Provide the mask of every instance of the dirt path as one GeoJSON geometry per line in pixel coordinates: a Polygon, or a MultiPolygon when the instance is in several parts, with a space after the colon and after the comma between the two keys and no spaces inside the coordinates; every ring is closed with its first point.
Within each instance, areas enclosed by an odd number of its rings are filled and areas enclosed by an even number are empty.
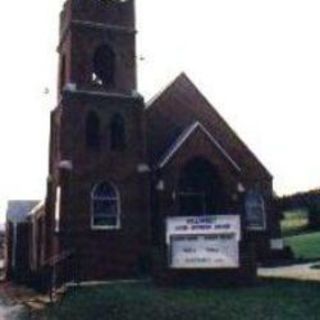
{"type": "Polygon", "coordinates": [[[9,306],[4,303],[3,302],[0,297],[0,319],[3,320],[22,320],[29,319],[29,315],[25,307],[21,305],[19,305],[9,306]]]}
{"type": "Polygon", "coordinates": [[[0,320],[23,320],[40,319],[34,312],[34,311],[43,309],[49,301],[48,297],[39,295],[32,290],[23,286],[15,285],[9,282],[2,282],[0,285],[0,320]]]}
{"type": "Polygon", "coordinates": [[[15,300],[10,297],[10,293],[8,294],[4,285],[0,284],[0,319],[3,320],[22,320],[29,319],[29,316],[27,308],[21,303],[15,300]]]}
{"type": "Polygon", "coordinates": [[[258,271],[259,276],[273,278],[292,279],[296,280],[309,281],[320,281],[320,261],[318,262],[309,263],[303,264],[299,264],[288,266],[261,268],[258,271]],[[317,267],[319,268],[314,268],[317,267]]]}

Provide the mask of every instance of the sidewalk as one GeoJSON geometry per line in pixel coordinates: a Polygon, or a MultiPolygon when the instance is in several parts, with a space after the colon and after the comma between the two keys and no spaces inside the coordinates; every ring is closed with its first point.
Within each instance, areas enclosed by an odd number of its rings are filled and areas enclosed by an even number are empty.
{"type": "Polygon", "coordinates": [[[258,273],[259,276],[264,277],[272,278],[289,279],[305,281],[320,281],[320,261],[317,262],[291,265],[292,266],[267,267],[269,268],[259,268],[258,273]]]}

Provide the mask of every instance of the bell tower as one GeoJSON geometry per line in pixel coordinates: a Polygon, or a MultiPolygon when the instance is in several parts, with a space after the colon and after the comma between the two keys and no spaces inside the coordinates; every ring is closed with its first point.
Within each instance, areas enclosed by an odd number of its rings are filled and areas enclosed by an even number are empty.
{"type": "Polygon", "coordinates": [[[74,252],[81,271],[81,279],[90,280],[132,276],[145,259],[149,241],[149,168],[146,163],[144,99],[136,92],[136,69],[134,0],[67,0],[60,17],[60,41],[58,47],[59,58],[58,105],[51,113],[50,166],[50,177],[48,185],[47,210],[50,217],[48,227],[54,233],[56,242],[50,245],[55,255],[64,252],[74,252]],[[51,227],[55,222],[56,228],[51,227]]]}
{"type": "Polygon", "coordinates": [[[135,38],[136,34],[135,25],[134,0],[68,0],[65,4],[60,17],[60,43],[58,49],[60,55],[59,92],[68,84],[79,89],[86,90],[90,90],[105,91],[117,93],[130,94],[136,90],[136,67],[135,38]]]}

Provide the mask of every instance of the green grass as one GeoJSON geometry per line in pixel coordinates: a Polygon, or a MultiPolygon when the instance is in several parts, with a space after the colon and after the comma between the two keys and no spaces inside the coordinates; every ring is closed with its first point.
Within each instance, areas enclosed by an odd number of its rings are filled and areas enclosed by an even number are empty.
{"type": "Polygon", "coordinates": [[[247,288],[209,289],[162,289],[146,284],[117,284],[99,287],[77,289],[68,293],[61,303],[48,308],[45,312],[46,319],[51,320],[98,320],[102,319],[113,320],[210,320],[258,320],[262,319],[283,320],[320,319],[320,284],[283,281],[266,281],[255,287],[247,288]]]}
{"type": "Polygon", "coordinates": [[[298,210],[294,211],[289,211],[284,213],[284,218],[281,223],[281,227],[283,236],[284,236],[286,245],[290,246],[293,251],[296,258],[301,259],[315,259],[320,258],[320,232],[311,232],[308,228],[308,212],[304,210],[298,210]]]}
{"type": "Polygon", "coordinates": [[[307,259],[313,259],[320,258],[320,232],[315,232],[311,233],[308,233],[294,236],[285,238],[285,243],[290,246],[293,251],[296,258],[307,259]]]}
{"type": "Polygon", "coordinates": [[[295,235],[306,231],[308,227],[308,212],[304,210],[296,210],[294,211],[289,211],[284,213],[284,218],[281,222],[281,226],[282,234],[285,236],[295,235]]]}

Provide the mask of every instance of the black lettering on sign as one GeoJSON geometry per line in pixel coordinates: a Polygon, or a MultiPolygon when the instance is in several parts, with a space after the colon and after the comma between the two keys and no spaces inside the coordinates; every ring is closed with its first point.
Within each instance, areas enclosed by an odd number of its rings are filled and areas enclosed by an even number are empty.
{"type": "Polygon", "coordinates": [[[203,263],[210,262],[210,259],[204,258],[187,258],[185,261],[188,263],[203,263]]]}
{"type": "Polygon", "coordinates": [[[176,229],[178,231],[185,231],[189,228],[186,226],[177,226],[176,229]]]}
{"type": "Polygon", "coordinates": [[[198,240],[197,236],[188,236],[187,239],[189,241],[197,241],[198,240]]]}
{"type": "Polygon", "coordinates": [[[206,240],[217,240],[219,236],[216,234],[214,235],[208,235],[203,238],[206,240]]]}
{"type": "Polygon", "coordinates": [[[198,217],[194,218],[190,218],[186,220],[187,224],[211,224],[213,223],[213,219],[210,217],[198,217]]]}
{"type": "Polygon", "coordinates": [[[215,229],[230,229],[231,228],[230,224],[217,224],[215,227],[215,229]]]}
{"type": "Polygon", "coordinates": [[[206,249],[207,252],[214,253],[219,253],[220,250],[218,248],[208,247],[206,249]]]}
{"type": "Polygon", "coordinates": [[[211,225],[194,225],[190,228],[193,230],[207,230],[211,229],[211,225]]]}

